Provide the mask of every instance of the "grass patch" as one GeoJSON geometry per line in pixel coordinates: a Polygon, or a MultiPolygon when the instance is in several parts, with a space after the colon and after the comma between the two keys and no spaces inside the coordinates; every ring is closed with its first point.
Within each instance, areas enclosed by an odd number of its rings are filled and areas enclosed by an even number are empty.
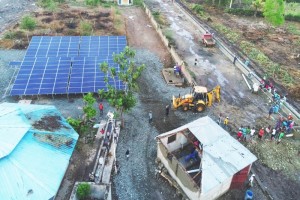
{"type": "Polygon", "coordinates": [[[203,10],[204,12],[204,10],[202,6],[198,4],[191,4],[191,7],[192,11],[196,12],[195,13],[200,15],[201,16],[205,15],[204,14],[203,10]]]}
{"type": "Polygon", "coordinates": [[[165,31],[163,32],[165,36],[169,42],[169,45],[174,46],[176,45],[175,40],[174,40],[172,31],[169,29],[165,29],[167,30],[163,30],[165,31]]]}
{"type": "Polygon", "coordinates": [[[10,31],[6,32],[4,35],[4,39],[16,39],[16,34],[17,36],[16,32],[10,31]]]}
{"type": "Polygon", "coordinates": [[[115,7],[117,4],[114,2],[112,2],[100,1],[100,6],[106,8],[115,7]]]}
{"type": "Polygon", "coordinates": [[[144,0],[133,0],[133,5],[141,7],[143,6],[144,0]]]}
{"type": "Polygon", "coordinates": [[[235,32],[232,31],[232,29],[228,28],[223,25],[219,24],[213,24],[214,27],[218,32],[223,33],[230,42],[237,43],[240,39],[241,38],[239,34],[235,32]]]}
{"type": "Polygon", "coordinates": [[[285,6],[285,15],[291,14],[289,15],[295,15],[293,16],[298,15],[299,17],[300,13],[300,3],[293,2],[289,3],[286,3],[285,6]]]}
{"type": "Polygon", "coordinates": [[[35,19],[30,16],[26,16],[22,18],[20,25],[21,29],[23,29],[31,31],[35,29],[37,25],[37,23],[35,19]]]}
{"type": "Polygon", "coordinates": [[[166,25],[166,21],[163,15],[158,11],[154,11],[153,13],[152,11],[152,15],[155,20],[158,24],[163,26],[166,25]]]}
{"type": "Polygon", "coordinates": [[[119,7],[114,7],[112,10],[113,24],[114,28],[118,34],[125,34],[125,24],[120,12],[118,8],[119,7]]]}
{"type": "Polygon", "coordinates": [[[278,171],[282,171],[291,178],[295,180],[296,177],[297,179],[296,173],[299,172],[300,168],[300,161],[297,155],[298,153],[299,146],[299,142],[292,141],[294,142],[292,142],[287,139],[285,139],[281,142],[282,143],[278,145],[274,142],[265,142],[249,143],[248,142],[246,146],[256,155],[261,162],[269,167],[274,170],[278,171]]]}
{"type": "Polygon", "coordinates": [[[100,0],[85,0],[85,4],[89,6],[96,6],[100,4],[100,0]]]}
{"type": "Polygon", "coordinates": [[[289,32],[295,35],[300,35],[300,31],[295,25],[291,24],[289,24],[287,28],[288,32],[289,32]]]}
{"type": "Polygon", "coordinates": [[[80,24],[80,35],[91,35],[93,30],[92,25],[90,23],[83,21],[81,21],[80,24]]]}

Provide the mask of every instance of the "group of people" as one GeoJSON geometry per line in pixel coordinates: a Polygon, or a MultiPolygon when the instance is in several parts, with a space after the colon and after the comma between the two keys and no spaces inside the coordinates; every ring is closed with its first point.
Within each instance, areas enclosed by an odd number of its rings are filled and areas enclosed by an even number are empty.
{"type": "MultiPolygon", "coordinates": [[[[287,118],[283,118],[281,115],[274,126],[269,125],[266,127],[261,127],[258,131],[257,135],[260,140],[270,137],[271,142],[277,140],[277,144],[279,144],[284,136],[292,131],[294,124],[293,118],[291,114],[289,114],[287,118]]],[[[250,128],[250,126],[241,126],[238,131],[237,134],[237,139],[240,141],[247,141],[248,139],[252,140],[255,137],[256,129],[255,127],[250,128]]]]}

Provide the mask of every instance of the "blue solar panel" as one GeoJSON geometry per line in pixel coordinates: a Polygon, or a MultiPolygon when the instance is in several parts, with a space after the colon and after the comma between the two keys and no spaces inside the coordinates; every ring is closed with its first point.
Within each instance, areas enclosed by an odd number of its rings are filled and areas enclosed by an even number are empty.
{"type": "MultiPolygon", "coordinates": [[[[64,36],[66,37],[58,36],[54,37],[50,36],[33,36],[29,45],[25,56],[22,62],[15,62],[21,66],[11,91],[11,95],[25,95],[48,94],[82,93],[89,92],[96,92],[100,89],[106,89],[106,85],[104,81],[104,76],[106,76],[100,69],[100,63],[105,61],[119,70],[117,65],[112,60],[112,54],[122,52],[127,43],[125,36],[64,36]]],[[[124,89],[124,85],[116,79],[118,88],[124,89]]],[[[110,77],[110,83],[114,82],[110,77]]]]}

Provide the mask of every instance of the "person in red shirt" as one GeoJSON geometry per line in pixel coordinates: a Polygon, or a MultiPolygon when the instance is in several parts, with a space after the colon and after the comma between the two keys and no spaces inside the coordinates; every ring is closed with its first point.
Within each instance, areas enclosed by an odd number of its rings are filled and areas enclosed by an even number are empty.
{"type": "Polygon", "coordinates": [[[264,133],[264,128],[261,128],[259,131],[258,137],[260,138],[258,139],[262,139],[263,136],[265,132],[264,133]]]}
{"type": "Polygon", "coordinates": [[[242,137],[242,135],[243,135],[241,130],[239,130],[237,134],[237,139],[240,141],[242,137]]]}
{"type": "Polygon", "coordinates": [[[104,108],[102,103],[99,104],[100,115],[102,116],[103,114],[103,110],[104,108]]]}

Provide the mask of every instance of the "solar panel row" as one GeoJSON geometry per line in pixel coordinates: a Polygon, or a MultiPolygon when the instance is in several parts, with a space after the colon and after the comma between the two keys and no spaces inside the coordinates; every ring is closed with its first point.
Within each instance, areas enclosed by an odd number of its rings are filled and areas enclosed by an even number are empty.
{"type": "Polygon", "coordinates": [[[98,56],[96,57],[103,56],[112,55],[112,53],[120,53],[125,47],[127,42],[125,36],[100,36],[102,37],[94,36],[85,36],[79,37],[73,36],[76,38],[74,39],[71,37],[63,38],[65,37],[56,37],[44,36],[43,38],[34,36],[27,50],[26,57],[58,57],[65,56],[69,57],[82,56],[98,56]]]}
{"type": "MultiPolygon", "coordinates": [[[[25,56],[20,66],[20,69],[10,94],[13,95],[26,95],[49,94],[81,93],[92,92],[96,92],[100,89],[106,89],[103,77],[108,76],[99,69],[99,64],[105,61],[119,70],[118,66],[110,59],[113,53],[120,53],[126,46],[126,36],[85,36],[81,37],[77,36],[56,37],[44,36],[33,36],[25,56]]],[[[109,78],[110,83],[114,83],[118,89],[124,89],[124,85],[117,77],[115,81],[111,78],[109,78]]]]}

